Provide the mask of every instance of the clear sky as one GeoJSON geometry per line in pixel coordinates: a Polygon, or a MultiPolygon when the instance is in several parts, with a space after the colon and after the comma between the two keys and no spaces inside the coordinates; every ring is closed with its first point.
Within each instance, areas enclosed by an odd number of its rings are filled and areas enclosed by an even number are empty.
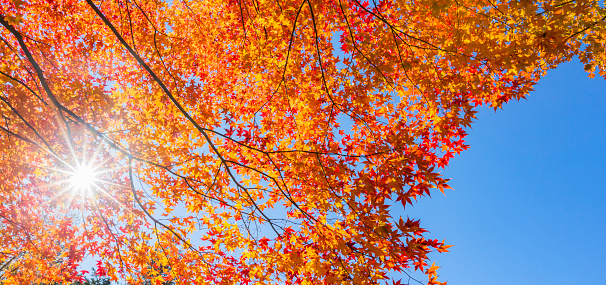
{"type": "MultiPolygon", "coordinates": [[[[421,225],[431,231],[426,237],[442,239],[453,246],[450,253],[434,254],[430,257],[441,267],[439,280],[446,281],[451,285],[488,284],[493,285],[510,284],[606,284],[606,180],[606,80],[601,78],[589,79],[579,62],[575,61],[550,71],[538,84],[525,101],[511,102],[496,112],[491,109],[481,109],[476,122],[469,131],[467,141],[471,148],[454,159],[444,172],[455,191],[447,191],[445,196],[438,192],[407,209],[405,215],[421,219],[421,225]]],[[[423,275],[415,275],[425,282],[423,275]]]]}

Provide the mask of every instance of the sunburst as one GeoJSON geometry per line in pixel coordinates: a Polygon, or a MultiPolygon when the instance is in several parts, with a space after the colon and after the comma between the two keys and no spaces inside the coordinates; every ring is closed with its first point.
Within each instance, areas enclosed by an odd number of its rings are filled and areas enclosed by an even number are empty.
{"type": "Polygon", "coordinates": [[[96,188],[101,181],[99,178],[101,172],[98,168],[94,166],[90,163],[79,163],[74,166],[68,173],[68,177],[67,181],[68,183],[68,187],[74,192],[81,194],[85,194],[91,192],[93,188],[96,188]]]}
{"type": "Polygon", "coordinates": [[[107,184],[114,184],[104,179],[108,172],[115,170],[107,168],[106,165],[111,159],[107,159],[103,161],[99,161],[99,156],[102,146],[100,145],[93,151],[92,155],[86,155],[87,145],[82,146],[82,154],[78,156],[71,146],[70,149],[72,154],[73,164],[62,159],[58,160],[63,164],[63,169],[42,167],[51,172],[60,174],[64,178],[56,180],[52,185],[59,185],[63,189],[57,193],[47,202],[51,202],[68,193],[67,205],[70,205],[75,198],[79,198],[83,201],[87,201],[95,197],[100,194],[108,196],[103,186],[107,184]]]}

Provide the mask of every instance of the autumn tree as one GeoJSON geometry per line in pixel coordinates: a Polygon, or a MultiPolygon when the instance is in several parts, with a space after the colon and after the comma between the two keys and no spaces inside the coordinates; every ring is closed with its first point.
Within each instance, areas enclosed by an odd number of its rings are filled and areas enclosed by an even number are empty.
{"type": "Polygon", "coordinates": [[[395,214],[422,196],[449,188],[447,180],[439,174],[453,156],[468,148],[464,140],[478,106],[501,107],[505,101],[523,99],[546,71],[576,56],[584,62],[586,71],[606,76],[604,47],[606,11],[600,1],[566,1],[386,0],[369,2],[356,0],[227,0],[208,1],[114,0],[0,0],[0,193],[0,272],[6,284],[31,284],[37,282],[69,282],[80,276],[78,266],[87,255],[93,257],[108,277],[139,284],[152,275],[154,283],[199,284],[301,283],[310,284],[370,284],[396,281],[415,269],[426,273],[430,284],[438,284],[435,265],[428,265],[428,252],[448,250],[444,242],[426,237],[420,223],[395,214]]]}

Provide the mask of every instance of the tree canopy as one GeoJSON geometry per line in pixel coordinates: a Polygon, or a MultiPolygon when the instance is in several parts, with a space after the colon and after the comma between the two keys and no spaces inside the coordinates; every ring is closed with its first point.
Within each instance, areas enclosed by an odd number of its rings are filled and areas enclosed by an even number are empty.
{"type": "Polygon", "coordinates": [[[468,148],[464,140],[479,105],[500,108],[506,101],[524,99],[546,71],[577,56],[591,75],[606,76],[604,42],[606,13],[600,1],[383,0],[370,2],[355,0],[113,0],[0,0],[0,203],[0,279],[12,284],[73,281],[83,277],[78,265],[89,255],[97,261],[97,274],[133,283],[220,284],[356,284],[397,283],[413,270],[425,272],[430,284],[438,284],[436,266],[428,261],[428,252],[449,250],[444,241],[426,237],[419,221],[392,214],[414,203],[418,197],[448,189],[448,179],[439,174],[453,156],[468,148]]]}

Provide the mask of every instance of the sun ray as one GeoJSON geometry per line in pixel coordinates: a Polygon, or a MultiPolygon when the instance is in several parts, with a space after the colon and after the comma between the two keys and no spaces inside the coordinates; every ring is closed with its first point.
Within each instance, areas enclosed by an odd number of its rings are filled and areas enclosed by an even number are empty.
{"type": "Polygon", "coordinates": [[[47,171],[69,175],[73,172],[70,171],[62,170],[63,169],[54,168],[43,166],[34,166],[36,167],[47,170],[47,171]]]}
{"type": "Polygon", "coordinates": [[[127,211],[132,214],[133,214],[137,215],[129,209],[126,205],[116,199],[111,195],[103,189],[97,185],[94,186],[102,193],[100,194],[104,194],[104,196],[117,203],[121,208],[126,210],[127,211]]]}

